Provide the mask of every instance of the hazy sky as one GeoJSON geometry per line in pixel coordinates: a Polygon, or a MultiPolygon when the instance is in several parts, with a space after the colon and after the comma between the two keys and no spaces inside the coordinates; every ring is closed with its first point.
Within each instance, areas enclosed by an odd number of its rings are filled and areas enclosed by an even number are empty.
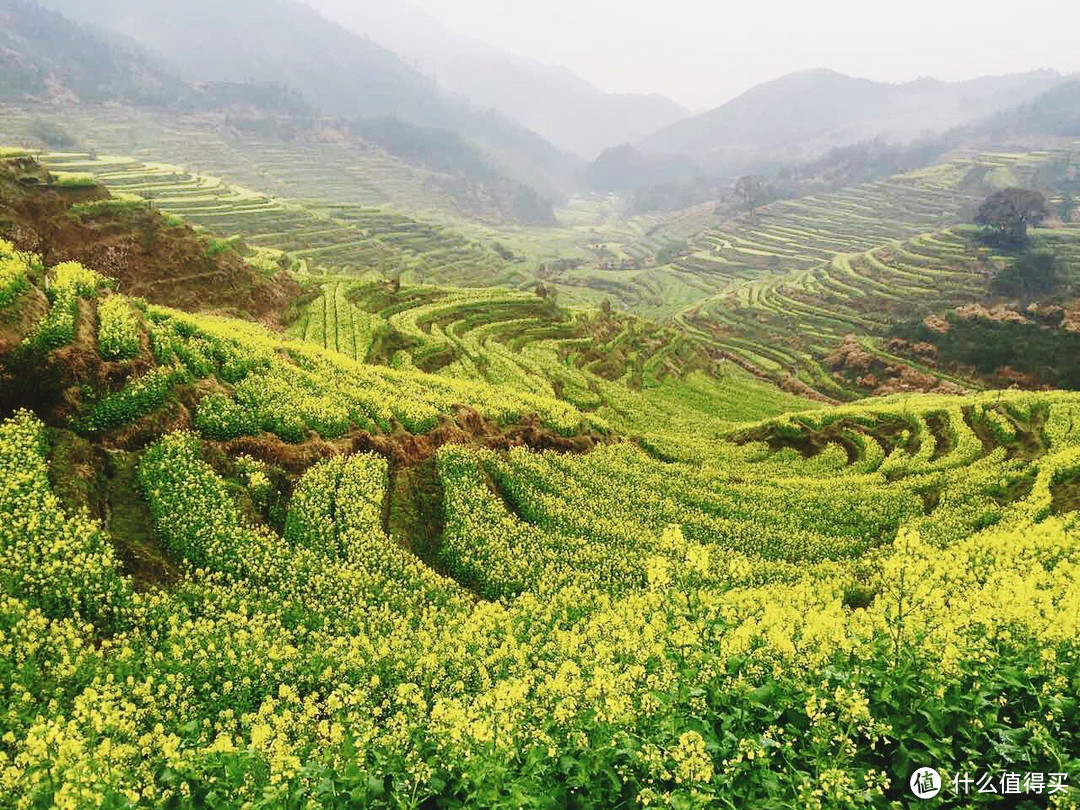
{"type": "Polygon", "coordinates": [[[753,85],[794,70],[819,66],[884,81],[903,81],[924,76],[955,79],[1049,67],[1065,72],[1080,71],[1080,0],[1047,0],[1037,3],[1006,3],[1001,0],[824,0],[709,2],[694,0],[412,0],[453,29],[520,54],[569,67],[603,89],[611,91],[661,92],[695,109],[716,106],[753,85]]]}

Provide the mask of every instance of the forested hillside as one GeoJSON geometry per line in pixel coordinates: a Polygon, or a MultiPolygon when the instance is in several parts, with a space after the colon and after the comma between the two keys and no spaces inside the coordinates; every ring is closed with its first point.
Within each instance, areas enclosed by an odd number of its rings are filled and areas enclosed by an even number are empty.
{"type": "MultiPolygon", "coordinates": [[[[235,0],[226,4],[200,0],[185,3],[106,0],[91,7],[72,0],[49,0],[47,4],[75,18],[115,30],[148,46],[189,81],[243,81],[253,76],[298,90],[323,113],[349,119],[395,118],[417,127],[455,132],[485,149],[503,172],[550,195],[564,193],[571,185],[576,162],[521,125],[492,112],[473,108],[465,101],[445,93],[393,53],[330,22],[297,0],[235,0]]],[[[428,151],[434,157],[440,154],[439,132],[430,132],[436,143],[428,151]]]]}
{"type": "Polygon", "coordinates": [[[0,4],[0,102],[17,102],[33,98],[58,101],[73,99],[89,102],[116,101],[164,104],[171,103],[184,92],[184,85],[166,70],[162,64],[130,42],[110,41],[56,13],[50,13],[29,0],[3,0],[0,4]]]}
{"type": "Polygon", "coordinates": [[[1013,76],[989,77],[953,84],[926,79],[895,85],[851,77],[827,70],[812,70],[791,74],[754,88],[721,107],[674,124],[640,141],[647,151],[699,154],[735,173],[756,162],[805,159],[817,156],[828,149],[878,137],[903,142],[933,132],[942,132],[1025,102],[1063,81],[1062,77],[1048,70],[1013,76]]]}
{"type": "Polygon", "coordinates": [[[991,137],[1047,135],[1076,137],[1080,134],[1080,81],[1073,80],[1062,84],[1026,102],[992,116],[975,131],[991,137]]]}
{"type": "Polygon", "coordinates": [[[688,115],[688,109],[658,94],[605,93],[570,70],[513,54],[458,34],[417,6],[403,0],[364,4],[325,0],[319,0],[311,5],[355,33],[368,36],[409,60],[448,89],[465,97],[482,107],[496,109],[523,124],[566,151],[591,160],[607,147],[633,142],[688,115]]]}

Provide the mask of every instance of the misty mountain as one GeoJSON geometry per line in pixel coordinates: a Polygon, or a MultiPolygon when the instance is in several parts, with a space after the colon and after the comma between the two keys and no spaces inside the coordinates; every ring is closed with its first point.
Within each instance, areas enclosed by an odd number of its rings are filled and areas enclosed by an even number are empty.
{"type": "Polygon", "coordinates": [[[532,129],[556,145],[591,160],[607,147],[637,140],[688,115],[686,108],[659,94],[615,94],[603,92],[570,70],[516,55],[455,32],[423,10],[404,0],[354,3],[343,0],[306,0],[312,7],[357,34],[365,35],[398,53],[438,81],[440,85],[477,103],[497,110],[532,129]]]}
{"type": "Polygon", "coordinates": [[[126,36],[90,25],[81,24],[28,0],[0,0],[0,100],[17,104],[23,102],[92,103],[112,102],[139,107],[157,107],[180,111],[226,110],[236,108],[297,117],[311,117],[315,112],[300,94],[279,84],[254,82],[222,82],[186,83],[165,67],[161,59],[126,36]]]}
{"type": "Polygon", "coordinates": [[[45,4],[78,20],[91,22],[130,37],[159,55],[187,81],[243,82],[253,79],[281,84],[300,92],[307,101],[326,114],[349,119],[397,118],[414,126],[454,131],[484,148],[504,173],[553,197],[572,188],[580,165],[535,133],[505,117],[475,109],[463,99],[448,94],[392,52],[328,20],[309,7],[293,0],[100,0],[88,5],[82,0],[45,0],[45,4]]]}
{"type": "Polygon", "coordinates": [[[679,154],[647,154],[628,144],[607,149],[587,168],[586,179],[588,190],[599,193],[612,192],[619,194],[627,204],[629,211],[675,210],[716,198],[721,194],[719,178],[712,176],[702,168],[698,160],[692,156],[679,154]]]}
{"type": "Polygon", "coordinates": [[[997,113],[973,128],[973,133],[993,137],[1038,136],[1080,137],[1080,80],[1075,79],[1066,82],[1038,96],[1015,107],[997,113]]]}
{"type": "Polygon", "coordinates": [[[953,83],[924,78],[903,84],[890,84],[845,76],[829,70],[810,70],[790,74],[776,80],[757,86],[719,108],[668,126],[640,141],[642,151],[685,153],[705,157],[715,170],[734,172],[811,159],[833,148],[879,137],[903,143],[977,120],[1030,99],[1064,81],[1056,72],[1042,71],[953,83]]]}
{"type": "Polygon", "coordinates": [[[33,3],[22,0],[0,0],[0,101],[17,102],[32,100],[101,102],[118,101],[136,104],[164,104],[172,102],[189,91],[182,81],[171,75],[149,55],[132,45],[115,41],[33,3]]]}

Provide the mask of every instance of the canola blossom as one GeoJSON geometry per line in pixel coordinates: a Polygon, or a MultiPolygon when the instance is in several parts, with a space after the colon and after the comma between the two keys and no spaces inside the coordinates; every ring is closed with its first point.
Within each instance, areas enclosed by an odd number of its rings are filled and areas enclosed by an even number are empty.
{"type": "MultiPolygon", "coordinates": [[[[911,771],[931,761],[947,779],[998,760],[1031,771],[1080,773],[1080,512],[1080,394],[1058,392],[897,397],[734,422],[717,418],[695,433],[701,411],[674,401],[710,390],[692,378],[651,394],[597,378],[542,351],[519,359],[537,372],[509,383],[365,364],[345,353],[225,319],[187,314],[100,292],[104,281],[79,265],[52,269],[47,343],[89,340],[128,375],[108,389],[86,393],[68,422],[45,423],[23,410],[0,424],[0,807],[568,807],[889,808],[904,800],[911,771]],[[101,439],[94,462],[116,469],[130,459],[134,503],[79,500],[64,476],[62,449],[101,439]],[[153,577],[126,543],[134,514],[146,522],[146,548],[165,562],[153,577]],[[563,374],[585,382],[575,406],[544,385],[563,374]],[[510,442],[531,431],[546,441],[543,452],[510,442]],[[469,421],[494,442],[462,441],[469,421]],[[426,527],[420,539],[402,525],[426,527]]],[[[1070,794],[1054,794],[1048,806],[1076,806],[1070,794]]]]}
{"type": "Polygon", "coordinates": [[[37,326],[36,330],[27,340],[31,345],[41,350],[51,350],[70,344],[75,338],[76,319],[81,300],[93,298],[105,283],[105,279],[94,271],[74,261],[59,264],[52,268],[46,280],[46,291],[50,304],[50,310],[37,326]]]}
{"type": "Polygon", "coordinates": [[[29,289],[28,274],[31,270],[41,267],[38,257],[18,251],[10,242],[0,239],[0,310],[14,303],[25,290],[29,289]]]}
{"type": "MultiPolygon", "coordinates": [[[[159,537],[186,573],[174,588],[133,592],[99,525],[66,512],[49,492],[42,426],[25,413],[0,428],[0,459],[34,467],[5,475],[3,509],[17,518],[4,532],[4,660],[9,662],[1,779],[14,805],[157,804],[279,806],[292,796],[314,805],[410,806],[421,798],[486,806],[518,806],[514,796],[542,796],[550,806],[723,806],[730,801],[822,807],[886,806],[909,762],[928,755],[944,769],[963,769],[991,735],[1009,734],[1008,756],[1037,764],[1076,763],[1080,532],[1075,513],[1054,511],[1054,485],[1079,467],[1075,435],[1057,427],[1049,451],[1025,467],[992,449],[973,462],[963,436],[941,436],[953,449],[927,460],[914,445],[890,474],[750,443],[718,443],[711,463],[700,467],[656,460],[626,444],[576,458],[516,449],[507,455],[447,447],[437,462],[448,515],[443,554],[450,577],[438,574],[385,534],[381,516],[387,462],[367,453],[335,457],[311,467],[296,485],[282,537],[246,518],[193,434],[166,436],[143,456],[139,475],[159,537]],[[986,495],[1014,472],[1037,479],[1028,494],[1006,504],[986,495]],[[995,475],[956,478],[960,463],[988,466],[995,475]],[[939,507],[927,514],[919,492],[942,487],[939,507]],[[982,526],[954,524],[974,510],[982,526]]],[[[1022,432],[1034,417],[1058,425],[1077,405],[1072,395],[1013,395],[995,412],[1022,432]]],[[[804,430],[839,417],[872,425],[901,417],[917,428],[950,400],[808,414],[804,430]]],[[[243,461],[249,483],[265,465],[243,461]]]]}
{"type": "Polygon", "coordinates": [[[99,350],[104,358],[112,360],[131,359],[139,353],[139,333],[137,321],[128,303],[118,296],[110,296],[100,303],[97,309],[99,321],[98,342],[99,350]]]}

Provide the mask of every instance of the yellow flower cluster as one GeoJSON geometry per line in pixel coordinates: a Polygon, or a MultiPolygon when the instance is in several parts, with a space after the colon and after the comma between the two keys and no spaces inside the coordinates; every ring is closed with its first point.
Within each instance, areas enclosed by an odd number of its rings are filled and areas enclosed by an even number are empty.
{"type": "MultiPolygon", "coordinates": [[[[1008,394],[991,406],[1021,434],[1036,424],[1056,425],[1040,452],[1011,458],[949,398],[845,408],[842,426],[824,411],[784,430],[863,433],[864,441],[805,457],[794,444],[776,449],[754,433],[715,443],[703,463],[664,462],[628,442],[580,456],[446,446],[436,458],[446,530],[433,541],[437,572],[383,529],[388,463],[370,453],[331,458],[313,466],[295,482],[282,536],[246,513],[196,434],[170,434],[142,453],[138,476],[161,548],[184,573],[168,587],[137,590],[120,571],[107,533],[86,515],[67,515],[50,490],[46,430],[25,412],[0,425],[0,656],[4,710],[0,710],[0,781],[13,806],[232,806],[434,804],[466,800],[479,807],[542,802],[612,807],[635,795],[641,803],[705,807],[729,797],[743,805],[888,806],[900,743],[916,746],[929,723],[948,768],[1009,738],[1023,757],[1065,761],[1074,756],[1075,684],[1080,674],[1080,526],[1061,495],[1079,468],[1077,434],[1066,420],[1080,396],[1008,394]]],[[[167,317],[152,340],[174,363],[229,368],[237,392],[274,367],[281,343],[254,334],[234,348],[213,320],[167,317]]],[[[425,379],[415,372],[350,371],[314,348],[295,359],[307,374],[341,374],[346,394],[310,388],[352,409],[364,385],[402,397],[425,379]]],[[[234,463],[249,491],[278,471],[243,456],[234,463]]],[[[283,389],[260,401],[271,419],[292,413],[283,389]]],[[[385,400],[389,420],[400,422],[397,400],[385,400]]]]}
{"type": "Polygon", "coordinates": [[[111,542],[102,527],[83,514],[68,518],[51,490],[46,454],[44,426],[24,410],[0,426],[0,513],[4,518],[0,523],[0,579],[8,593],[53,619],[67,618],[91,620],[111,629],[119,622],[131,596],[129,584],[121,578],[111,542]]]}
{"type": "Polygon", "coordinates": [[[511,423],[535,413],[546,426],[569,435],[581,427],[585,416],[574,407],[554,398],[476,382],[364,364],[339,353],[318,348],[308,343],[284,341],[259,327],[205,316],[193,316],[160,307],[147,307],[151,347],[159,364],[181,360],[191,375],[200,378],[216,375],[236,387],[231,395],[213,394],[202,399],[196,420],[200,433],[221,440],[268,430],[289,441],[302,441],[312,430],[327,439],[342,435],[352,424],[371,431],[392,432],[396,423],[413,433],[426,433],[465,404],[497,422],[511,423]]]}
{"type": "Polygon", "coordinates": [[[672,753],[672,757],[675,763],[675,778],[677,783],[710,783],[713,777],[713,765],[711,757],[707,753],[705,742],[699,732],[689,731],[680,735],[678,745],[672,753]]]}
{"type": "Polygon", "coordinates": [[[12,304],[29,285],[27,274],[39,261],[37,257],[17,251],[10,242],[0,239],[0,310],[12,304]]]}
{"type": "Polygon", "coordinates": [[[138,322],[127,301],[118,296],[108,296],[97,307],[98,323],[98,348],[103,358],[111,360],[129,359],[137,355],[140,347],[138,322]]]}
{"type": "Polygon", "coordinates": [[[46,280],[46,292],[51,303],[49,311],[37,325],[33,334],[25,340],[31,345],[44,350],[51,350],[69,344],[74,338],[76,320],[80,298],[92,298],[107,282],[102,276],[76,262],[65,262],[52,267],[46,280]]]}

